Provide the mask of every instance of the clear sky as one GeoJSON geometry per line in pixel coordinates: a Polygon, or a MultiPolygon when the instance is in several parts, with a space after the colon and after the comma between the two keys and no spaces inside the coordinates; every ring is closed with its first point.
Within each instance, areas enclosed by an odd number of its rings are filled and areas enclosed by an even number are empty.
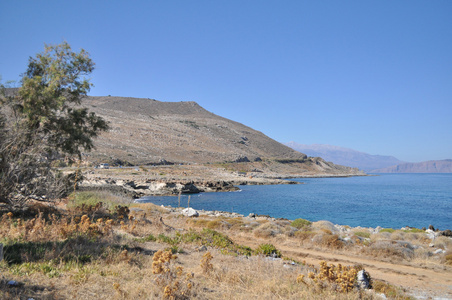
{"type": "Polygon", "coordinates": [[[330,1],[200,0],[122,1],[0,0],[0,73],[4,83],[9,80],[19,81],[27,66],[28,57],[44,50],[44,44],[58,44],[65,40],[77,51],[82,48],[88,51],[97,66],[90,79],[95,86],[89,94],[151,98],[163,101],[195,101],[213,113],[242,123],[262,132],[280,142],[294,141],[303,144],[328,144],[350,148],[372,154],[392,155],[402,160],[414,162],[428,160],[452,158],[452,0],[364,1],[330,1]]]}

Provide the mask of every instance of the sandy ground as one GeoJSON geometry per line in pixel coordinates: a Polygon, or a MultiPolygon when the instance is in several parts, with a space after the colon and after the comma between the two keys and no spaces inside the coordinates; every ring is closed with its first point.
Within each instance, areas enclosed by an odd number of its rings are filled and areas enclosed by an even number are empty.
{"type": "MultiPolygon", "coordinates": [[[[371,274],[372,278],[388,282],[393,285],[400,286],[407,290],[409,293],[417,298],[432,299],[428,297],[436,297],[433,299],[452,299],[452,268],[443,266],[439,266],[435,268],[427,268],[420,266],[410,266],[395,262],[386,262],[350,255],[332,253],[291,246],[275,244],[282,253],[287,256],[311,264],[317,265],[323,260],[328,262],[339,263],[346,265],[361,265],[371,274]]],[[[268,241],[256,239],[245,236],[231,236],[234,242],[256,248],[260,244],[268,241]]]]}

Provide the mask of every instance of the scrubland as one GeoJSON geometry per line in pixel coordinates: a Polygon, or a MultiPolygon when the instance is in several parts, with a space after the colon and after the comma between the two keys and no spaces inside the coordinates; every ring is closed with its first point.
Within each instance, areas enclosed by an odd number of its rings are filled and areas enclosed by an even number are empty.
{"type": "Polygon", "coordinates": [[[0,299],[269,299],[380,299],[384,296],[389,299],[413,299],[430,296],[452,297],[451,290],[452,241],[450,237],[438,236],[433,240],[421,229],[396,230],[392,229],[352,228],[334,225],[327,221],[289,220],[264,217],[232,217],[203,214],[195,218],[187,218],[180,213],[181,209],[160,207],[152,204],[136,204],[126,197],[103,191],[93,192],[78,192],[52,206],[35,202],[22,212],[0,211],[0,241],[3,245],[4,260],[0,262],[0,299]],[[363,269],[371,276],[371,289],[357,289],[356,284],[356,273],[363,269]]]}

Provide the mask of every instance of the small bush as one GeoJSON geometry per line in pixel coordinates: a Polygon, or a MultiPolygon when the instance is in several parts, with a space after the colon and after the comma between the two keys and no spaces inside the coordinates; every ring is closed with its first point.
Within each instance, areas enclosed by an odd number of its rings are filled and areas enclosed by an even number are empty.
{"type": "Polygon", "coordinates": [[[450,265],[452,265],[452,253],[448,253],[450,254],[445,255],[445,264],[450,265]]]}
{"type": "Polygon", "coordinates": [[[368,232],[355,232],[355,234],[354,232],[355,236],[366,238],[370,238],[370,233],[368,232]]]}
{"type": "Polygon", "coordinates": [[[343,248],[344,244],[344,242],[340,240],[338,236],[336,235],[326,234],[322,234],[314,237],[314,242],[321,246],[332,249],[339,249],[343,248]]]}
{"type": "Polygon", "coordinates": [[[373,282],[372,286],[375,292],[377,293],[381,293],[383,294],[390,299],[410,300],[415,298],[413,298],[405,295],[405,294],[401,289],[389,284],[382,281],[377,280],[373,282]]]}
{"type": "Polygon", "coordinates": [[[365,251],[374,256],[379,257],[389,258],[393,257],[405,259],[410,259],[414,257],[414,253],[413,246],[409,243],[400,243],[387,241],[378,241],[370,245],[365,251]]]}
{"type": "Polygon", "coordinates": [[[315,232],[309,231],[298,231],[294,233],[294,236],[298,239],[302,241],[309,240],[311,240],[316,234],[315,232]]]}
{"type": "Polygon", "coordinates": [[[201,261],[201,267],[203,271],[204,274],[206,274],[213,270],[213,265],[211,262],[211,261],[213,258],[213,257],[210,252],[206,252],[203,256],[202,260],[201,261]]]}
{"type": "Polygon", "coordinates": [[[281,257],[281,252],[278,250],[277,250],[275,246],[271,244],[263,244],[259,245],[256,251],[257,254],[260,254],[266,256],[277,257],[277,258],[281,257]]]}
{"type": "MultiPolygon", "coordinates": [[[[315,283],[317,287],[321,288],[325,288],[329,286],[335,290],[339,292],[346,293],[352,291],[355,285],[357,274],[359,270],[355,267],[343,266],[340,264],[336,265],[332,264],[328,265],[325,261],[321,261],[319,270],[314,268],[315,272],[309,272],[307,277],[315,283]]],[[[297,282],[306,283],[303,275],[297,277],[297,282]]]]}
{"type": "Polygon", "coordinates": [[[306,227],[308,227],[313,223],[309,221],[304,219],[299,218],[292,221],[290,225],[293,227],[300,229],[306,227]]]}
{"type": "Polygon", "coordinates": [[[193,284],[190,279],[194,276],[190,273],[185,273],[182,266],[174,267],[174,260],[178,258],[169,251],[164,252],[160,250],[154,254],[152,268],[153,272],[156,276],[155,282],[163,291],[163,297],[171,299],[185,299],[189,298],[193,284]]]}

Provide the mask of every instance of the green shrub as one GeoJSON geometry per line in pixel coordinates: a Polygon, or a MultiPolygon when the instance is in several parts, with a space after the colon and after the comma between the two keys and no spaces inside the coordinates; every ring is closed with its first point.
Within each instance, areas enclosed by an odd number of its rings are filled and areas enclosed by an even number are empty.
{"type": "Polygon", "coordinates": [[[157,239],[153,234],[149,234],[148,236],[141,238],[134,239],[138,242],[143,242],[156,241],[157,239]]]}
{"type": "Polygon", "coordinates": [[[256,251],[257,254],[261,254],[265,256],[281,257],[281,252],[278,250],[277,250],[275,246],[271,244],[263,244],[259,245],[256,251]]]}
{"type": "Polygon", "coordinates": [[[291,226],[299,229],[310,226],[313,223],[309,221],[301,218],[298,218],[291,222],[291,226]]]}

